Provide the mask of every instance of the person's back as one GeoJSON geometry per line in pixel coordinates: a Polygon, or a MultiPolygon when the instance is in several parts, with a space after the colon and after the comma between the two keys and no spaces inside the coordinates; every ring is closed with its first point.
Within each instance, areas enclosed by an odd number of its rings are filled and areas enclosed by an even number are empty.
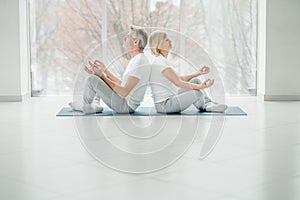
{"type": "Polygon", "coordinates": [[[204,89],[210,87],[214,84],[214,80],[208,79],[202,83],[197,77],[203,74],[207,74],[209,71],[209,67],[205,66],[198,71],[184,75],[178,75],[171,63],[167,59],[169,52],[172,47],[172,42],[166,32],[156,31],[150,34],[149,43],[152,53],[155,57],[152,63],[152,67],[150,80],[152,87],[152,94],[157,112],[166,113],[174,113],[183,111],[193,104],[197,109],[209,111],[224,112],[227,107],[225,104],[218,104],[212,101],[205,93],[204,89]]]}
{"type": "Polygon", "coordinates": [[[96,95],[109,107],[118,113],[133,113],[140,104],[143,99],[149,81],[150,71],[149,62],[143,53],[146,45],[148,37],[146,32],[142,27],[131,26],[127,35],[125,36],[123,45],[132,59],[130,61],[121,79],[112,73],[102,61],[96,60],[93,62],[89,62],[91,68],[85,67],[85,71],[90,74],[86,79],[82,96],[82,101],[76,101],[69,104],[72,109],[82,111],[87,114],[97,112],[102,112],[103,108],[98,104],[93,102],[96,95]]]}
{"type": "Polygon", "coordinates": [[[154,56],[153,60],[150,62],[152,63],[151,70],[150,82],[151,84],[152,96],[154,100],[154,103],[158,103],[164,101],[171,96],[177,94],[178,88],[162,74],[162,71],[169,67],[172,67],[168,60],[161,55],[157,56],[154,56]]]}
{"type": "Polygon", "coordinates": [[[125,97],[129,106],[133,109],[136,109],[140,104],[143,100],[149,81],[151,71],[151,67],[149,62],[144,53],[140,53],[130,60],[128,65],[125,71],[124,72],[122,80],[122,87],[126,83],[129,76],[135,77],[139,79],[139,81],[127,96],[125,97]]]}

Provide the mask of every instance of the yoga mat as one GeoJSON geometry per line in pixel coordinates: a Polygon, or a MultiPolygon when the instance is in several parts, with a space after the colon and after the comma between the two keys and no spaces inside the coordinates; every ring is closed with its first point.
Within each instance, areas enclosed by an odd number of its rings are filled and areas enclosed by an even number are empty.
{"type": "Polygon", "coordinates": [[[161,113],[157,113],[154,107],[139,107],[134,113],[130,114],[122,114],[116,113],[109,108],[108,107],[104,107],[104,109],[102,113],[85,114],[83,112],[77,111],[72,111],[71,108],[67,107],[63,107],[56,116],[130,116],[128,115],[135,116],[162,116],[166,115],[173,116],[177,116],[181,115],[192,116],[198,115],[205,116],[243,116],[247,115],[240,107],[236,106],[231,106],[233,107],[228,107],[226,111],[224,113],[210,112],[199,112],[196,108],[192,107],[191,107],[180,113],[165,114],[161,113]]]}

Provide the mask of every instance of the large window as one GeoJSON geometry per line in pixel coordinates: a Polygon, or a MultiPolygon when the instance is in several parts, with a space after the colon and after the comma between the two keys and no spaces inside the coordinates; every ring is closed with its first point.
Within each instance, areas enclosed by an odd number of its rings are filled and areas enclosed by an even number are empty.
{"type": "MultiPolygon", "coordinates": [[[[83,62],[91,50],[108,39],[128,30],[129,24],[134,24],[147,27],[160,27],[178,31],[195,41],[208,53],[221,75],[227,95],[256,95],[256,50],[257,16],[257,0],[232,0],[228,1],[218,0],[142,0],[138,1],[116,0],[32,0],[30,6],[31,60],[32,96],[45,95],[71,95],[73,91],[73,86],[77,73],[83,62]]],[[[113,52],[122,55],[123,50],[121,37],[117,37],[112,46],[113,52]]],[[[188,45],[180,44],[179,48],[188,48],[188,45]]],[[[128,58],[124,55],[122,59],[126,62],[128,58]]],[[[121,69],[115,72],[121,74],[121,69]]],[[[184,69],[179,71],[184,73],[184,69]]]]}

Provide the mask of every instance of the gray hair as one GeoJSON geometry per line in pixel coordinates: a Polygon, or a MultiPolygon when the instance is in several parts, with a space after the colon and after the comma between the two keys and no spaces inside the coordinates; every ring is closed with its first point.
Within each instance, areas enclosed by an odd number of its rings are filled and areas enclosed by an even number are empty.
{"type": "Polygon", "coordinates": [[[146,32],[144,28],[138,26],[132,25],[130,26],[130,30],[132,30],[134,32],[133,37],[135,39],[139,39],[139,44],[138,44],[140,49],[144,49],[147,44],[148,38],[147,32],[146,32]]]}
{"type": "Polygon", "coordinates": [[[152,54],[155,54],[153,55],[157,56],[161,53],[159,47],[161,41],[167,37],[167,33],[166,32],[158,31],[154,31],[156,32],[152,32],[149,38],[149,44],[152,54]]]}

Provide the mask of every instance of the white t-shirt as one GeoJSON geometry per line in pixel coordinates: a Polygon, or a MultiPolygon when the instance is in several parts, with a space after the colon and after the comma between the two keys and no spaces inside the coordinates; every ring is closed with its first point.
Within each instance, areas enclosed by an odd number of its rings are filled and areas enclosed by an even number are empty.
{"type": "Polygon", "coordinates": [[[151,71],[151,67],[149,62],[145,55],[141,53],[133,57],[129,62],[123,75],[122,80],[121,86],[123,86],[126,84],[127,80],[130,76],[135,77],[139,79],[139,81],[137,84],[130,92],[125,98],[127,102],[127,103],[131,108],[135,110],[140,104],[143,100],[147,86],[149,82],[149,79],[151,71]]]}
{"type": "Polygon", "coordinates": [[[162,71],[168,68],[175,70],[171,63],[164,57],[161,55],[154,57],[151,63],[152,64],[151,69],[150,82],[151,84],[152,96],[154,100],[154,103],[159,103],[178,93],[178,88],[162,74],[162,71]]]}

